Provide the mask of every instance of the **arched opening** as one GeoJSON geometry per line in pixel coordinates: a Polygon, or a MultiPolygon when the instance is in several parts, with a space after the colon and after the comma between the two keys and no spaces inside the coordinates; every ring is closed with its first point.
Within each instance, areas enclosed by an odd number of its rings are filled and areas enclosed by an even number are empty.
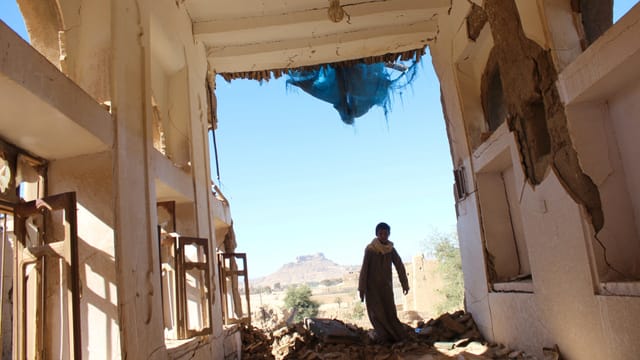
{"type": "Polygon", "coordinates": [[[110,79],[111,37],[110,6],[109,2],[89,0],[44,0],[40,1],[18,0],[11,0],[16,2],[21,12],[28,32],[31,45],[60,70],[88,93],[97,101],[101,103],[109,101],[111,97],[109,83],[110,79]]]}
{"type": "Polygon", "coordinates": [[[21,12],[28,32],[31,44],[35,48],[52,63],[59,68],[61,67],[61,56],[59,34],[64,28],[61,12],[59,6],[59,2],[55,0],[32,1],[26,0],[16,0],[21,12]]]}

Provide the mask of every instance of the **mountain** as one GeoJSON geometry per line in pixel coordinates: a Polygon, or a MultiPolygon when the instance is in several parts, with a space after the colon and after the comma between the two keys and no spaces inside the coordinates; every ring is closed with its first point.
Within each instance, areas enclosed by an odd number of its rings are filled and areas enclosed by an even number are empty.
{"type": "Polygon", "coordinates": [[[346,266],[340,265],[326,258],[322,252],[310,255],[298,256],[295,261],[285,264],[275,272],[262,278],[250,279],[251,287],[268,286],[272,286],[278,282],[282,285],[293,284],[299,284],[313,282],[319,282],[323,280],[340,279],[352,272],[360,270],[358,266],[346,266]]]}

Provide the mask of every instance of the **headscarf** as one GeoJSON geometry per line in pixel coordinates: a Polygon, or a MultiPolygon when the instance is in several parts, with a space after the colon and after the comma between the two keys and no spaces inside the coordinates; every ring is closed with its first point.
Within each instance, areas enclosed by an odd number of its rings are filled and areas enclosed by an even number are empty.
{"type": "Polygon", "coordinates": [[[393,242],[389,241],[385,244],[383,244],[376,236],[368,246],[368,248],[380,254],[387,254],[393,251],[393,242]]]}

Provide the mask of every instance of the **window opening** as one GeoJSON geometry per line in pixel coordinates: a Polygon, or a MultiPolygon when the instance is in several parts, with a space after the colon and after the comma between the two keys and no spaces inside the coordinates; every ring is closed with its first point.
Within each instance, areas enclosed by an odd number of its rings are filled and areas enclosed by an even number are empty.
{"type": "Polygon", "coordinates": [[[519,201],[521,191],[517,183],[509,145],[477,173],[478,192],[482,221],[482,227],[487,253],[487,267],[490,282],[494,291],[505,291],[532,292],[532,278],[519,201]]]}
{"type": "Polygon", "coordinates": [[[456,201],[460,202],[466,198],[468,194],[466,189],[467,189],[466,183],[465,172],[465,167],[460,167],[454,170],[454,194],[456,198],[456,201]]]}
{"type": "Polygon", "coordinates": [[[165,330],[165,337],[171,339],[184,339],[211,333],[211,318],[210,309],[211,303],[209,250],[208,239],[200,238],[183,237],[174,232],[167,233],[160,231],[162,287],[163,310],[165,330]]]}
{"type": "Polygon", "coordinates": [[[177,298],[178,328],[183,337],[191,337],[211,333],[210,300],[210,276],[208,259],[209,255],[208,240],[200,238],[174,237],[174,247],[176,255],[176,285],[179,290],[177,298]]]}
{"type": "Polygon", "coordinates": [[[242,323],[251,324],[249,288],[246,253],[218,253],[218,260],[222,298],[222,304],[224,323],[227,324],[242,323]],[[243,265],[238,268],[238,261],[243,265]],[[244,278],[241,286],[240,277],[244,278]],[[244,296],[240,297],[240,291],[242,291],[244,296]]]}
{"type": "Polygon", "coordinates": [[[79,290],[76,207],[75,193],[62,194],[15,205],[15,229],[16,239],[14,288],[16,292],[14,308],[14,331],[16,340],[14,350],[16,359],[55,358],[81,359],[81,338],[79,300],[79,290]]]}

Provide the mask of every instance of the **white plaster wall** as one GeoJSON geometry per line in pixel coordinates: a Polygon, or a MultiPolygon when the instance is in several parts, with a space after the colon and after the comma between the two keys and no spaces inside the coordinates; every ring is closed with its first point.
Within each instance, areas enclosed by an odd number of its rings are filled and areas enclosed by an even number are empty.
{"type": "MultiPolygon", "coordinates": [[[[152,94],[158,106],[160,113],[161,119],[166,120],[168,116],[167,106],[168,102],[167,97],[167,75],[163,67],[158,64],[154,57],[152,57],[150,69],[152,94]]],[[[150,54],[155,55],[153,51],[150,54]]],[[[163,122],[163,127],[165,126],[164,121],[163,122]]],[[[152,46],[152,50],[154,49],[152,46]]]]}
{"type": "MultiPolygon", "coordinates": [[[[462,120],[462,106],[460,101],[454,66],[455,61],[452,56],[453,48],[453,36],[455,32],[461,25],[462,19],[458,19],[458,24],[448,20],[444,20],[440,22],[441,32],[435,41],[429,48],[432,58],[432,63],[439,79],[443,104],[443,110],[445,117],[447,133],[451,150],[452,161],[454,168],[462,165],[463,159],[469,156],[469,145],[467,141],[464,123],[462,120]]],[[[464,1],[456,1],[460,3],[464,1]]]]}
{"type": "Polygon", "coordinates": [[[477,197],[473,193],[462,202],[458,204],[459,214],[457,225],[457,229],[459,236],[463,275],[465,287],[465,307],[473,316],[481,332],[487,339],[492,340],[495,338],[493,330],[488,294],[488,281],[486,271],[486,265],[484,257],[484,247],[480,231],[480,222],[477,210],[478,208],[477,197]]]}
{"type": "Polygon", "coordinates": [[[176,216],[176,229],[178,233],[182,236],[193,237],[198,237],[193,203],[178,203],[175,208],[176,216]]]}
{"type": "Polygon", "coordinates": [[[637,359],[640,352],[640,327],[638,327],[638,319],[640,315],[640,298],[634,297],[602,296],[595,297],[600,307],[599,317],[603,322],[603,328],[606,335],[607,344],[609,349],[608,355],[608,359],[633,360],[637,359]]]}
{"type": "Polygon", "coordinates": [[[534,287],[534,294],[490,294],[490,306],[494,333],[497,340],[528,351],[539,357],[541,348],[558,344],[562,355],[568,359],[637,359],[640,331],[637,326],[637,319],[640,314],[640,298],[595,295],[594,276],[590,267],[589,242],[591,231],[585,219],[585,212],[567,194],[553,172],[534,190],[527,185],[523,197],[524,226],[528,236],[534,287]]]}
{"type": "MultiPolygon", "coordinates": [[[[595,281],[590,267],[589,246],[589,233],[584,212],[567,193],[555,173],[551,172],[535,190],[529,184],[525,187],[522,204],[523,224],[527,236],[535,296],[539,322],[534,322],[525,314],[513,314],[511,321],[538,327],[537,332],[541,334],[548,332],[552,340],[558,344],[564,357],[571,359],[608,359],[605,335],[600,321],[597,301],[594,295],[595,281]]],[[[522,337],[519,341],[520,346],[526,346],[528,339],[522,337]]]]}
{"type": "MultiPolygon", "coordinates": [[[[170,155],[174,163],[181,166],[187,166],[190,162],[191,149],[190,122],[189,92],[190,87],[187,76],[188,70],[184,68],[179,71],[171,75],[167,82],[168,110],[167,118],[163,119],[164,127],[167,137],[167,151],[170,155]]],[[[199,83],[204,84],[204,80],[199,83]]]]}
{"type": "Polygon", "coordinates": [[[488,131],[488,126],[484,118],[483,106],[481,102],[481,89],[482,79],[488,58],[493,47],[493,40],[490,29],[488,24],[484,27],[475,41],[471,41],[468,37],[465,21],[464,25],[457,31],[453,40],[454,53],[452,56],[455,62],[454,66],[456,82],[460,96],[459,100],[462,105],[462,109],[464,120],[464,125],[470,139],[471,147],[477,147],[482,134],[488,131]]]}
{"type": "Polygon", "coordinates": [[[563,100],[566,104],[568,123],[573,143],[578,153],[581,166],[599,188],[605,222],[597,237],[603,245],[594,242],[593,251],[601,281],[640,278],[640,205],[640,199],[635,190],[640,178],[640,171],[637,161],[638,150],[635,142],[640,130],[637,120],[639,93],[637,68],[640,64],[640,52],[637,40],[639,32],[640,6],[636,6],[605,33],[559,75],[558,87],[563,100]],[[606,262],[603,247],[606,248],[606,262]]]}
{"type": "MultiPolygon", "coordinates": [[[[616,137],[622,163],[623,170],[626,180],[627,193],[631,201],[635,221],[636,233],[640,235],[640,193],[638,189],[640,182],[640,148],[637,141],[640,137],[640,123],[639,119],[640,109],[640,82],[633,82],[629,87],[622,89],[614,96],[609,100],[610,120],[616,137]]],[[[640,254],[640,239],[636,238],[634,249],[636,254],[640,254]]],[[[640,264],[635,265],[640,267],[640,264]]]]}
{"type": "Polygon", "coordinates": [[[578,153],[580,164],[586,173],[598,187],[600,193],[605,222],[603,227],[597,235],[602,245],[593,239],[592,246],[600,281],[605,281],[620,277],[619,271],[630,275],[639,273],[638,261],[640,252],[638,235],[632,202],[633,197],[626,178],[621,149],[614,129],[615,125],[610,113],[610,106],[603,102],[593,102],[567,107],[567,117],[568,125],[575,148],[578,153]],[[607,262],[617,270],[613,271],[608,265],[607,262]],[[606,260],[603,247],[606,247],[606,260]]]}
{"type": "Polygon", "coordinates": [[[514,240],[517,246],[518,274],[530,274],[530,270],[529,257],[522,222],[522,215],[520,209],[520,198],[519,198],[523,184],[518,182],[515,174],[516,170],[522,174],[522,170],[520,166],[515,167],[512,165],[502,173],[503,177],[504,185],[509,208],[509,217],[513,233],[514,240]]]}
{"type": "MultiPolygon", "coordinates": [[[[71,191],[75,191],[77,198],[78,240],[79,268],[82,293],[80,306],[81,312],[82,343],[83,357],[90,359],[120,359],[120,348],[117,301],[117,286],[115,264],[114,233],[113,229],[114,215],[114,206],[112,169],[113,168],[111,152],[106,152],[54,161],[50,164],[48,176],[48,195],[71,191]]],[[[130,216],[137,216],[134,212],[130,216]]]]}
{"type": "Polygon", "coordinates": [[[179,43],[166,38],[167,34],[161,23],[162,19],[157,16],[151,16],[151,57],[150,61],[151,85],[152,94],[158,106],[164,136],[166,156],[170,158],[175,165],[186,166],[190,160],[189,127],[189,109],[188,105],[189,85],[187,79],[187,70],[182,47],[179,43]],[[167,56],[172,58],[167,60],[167,56]]]}
{"type": "Polygon", "coordinates": [[[505,281],[517,275],[530,273],[530,268],[526,243],[526,237],[522,226],[521,195],[525,181],[524,175],[514,135],[509,130],[507,124],[503,123],[492,134],[489,138],[474,151],[473,162],[476,173],[476,184],[480,207],[481,222],[487,249],[492,256],[492,260],[498,277],[497,281],[505,281]]]}
{"type": "MultiPolygon", "coordinates": [[[[575,27],[570,1],[562,0],[537,0],[543,20],[544,27],[547,32],[548,44],[553,60],[559,72],[563,69],[582,53],[582,50],[579,37],[575,27]]],[[[531,28],[526,28],[525,33],[535,30],[531,28]]]]}
{"type": "Polygon", "coordinates": [[[489,293],[492,320],[495,337],[503,344],[511,348],[515,348],[523,350],[532,355],[538,356],[542,360],[542,347],[553,347],[555,340],[549,332],[545,324],[545,320],[540,318],[540,311],[535,294],[519,293],[489,293]]]}
{"type": "Polygon", "coordinates": [[[511,215],[506,196],[505,185],[500,173],[493,172],[477,174],[477,183],[483,231],[486,241],[486,247],[493,260],[494,267],[498,276],[497,281],[506,281],[510,278],[518,275],[518,267],[516,242],[514,238],[514,233],[510,219],[511,215]]]}

